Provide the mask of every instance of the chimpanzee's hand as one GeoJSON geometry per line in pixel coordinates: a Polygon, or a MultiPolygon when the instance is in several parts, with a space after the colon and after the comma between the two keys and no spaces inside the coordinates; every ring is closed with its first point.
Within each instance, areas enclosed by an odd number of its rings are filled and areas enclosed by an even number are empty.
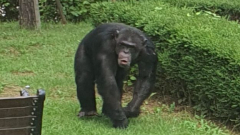
{"type": "Polygon", "coordinates": [[[138,117],[140,113],[140,108],[136,109],[133,109],[129,107],[124,107],[123,109],[127,118],[136,117],[138,117]]]}
{"type": "Polygon", "coordinates": [[[122,120],[113,120],[113,127],[116,128],[124,129],[127,128],[128,124],[128,119],[126,118],[122,120]]]}

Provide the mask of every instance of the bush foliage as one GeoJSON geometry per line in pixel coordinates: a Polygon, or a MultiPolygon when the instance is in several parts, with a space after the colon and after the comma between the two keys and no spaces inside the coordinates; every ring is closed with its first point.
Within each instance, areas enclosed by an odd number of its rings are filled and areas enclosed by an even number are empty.
{"type": "MultiPolygon", "coordinates": [[[[210,0],[212,1],[204,0],[180,0],[182,1],[176,0],[159,0],[169,4],[179,7],[190,7],[194,8],[196,12],[203,11],[207,11],[208,14],[224,16],[230,17],[231,20],[240,20],[240,4],[239,0],[210,0]]],[[[70,0],[61,0],[61,2],[63,6],[64,13],[66,16],[67,20],[75,22],[78,22],[84,19],[88,16],[90,5],[96,2],[110,1],[112,0],[84,0],[80,1],[70,0]]],[[[59,17],[56,7],[56,3],[55,0],[39,0],[39,6],[40,10],[41,18],[44,22],[53,21],[58,22],[60,18],[59,17]]],[[[0,10],[0,21],[18,20],[18,10],[16,7],[19,5],[17,0],[0,0],[0,8],[4,10],[0,10]],[[6,14],[3,17],[2,14],[6,14]]],[[[116,0],[119,1],[127,1],[125,0],[116,0]]],[[[138,1],[136,0],[130,0],[133,1],[138,1]]]]}
{"type": "Polygon", "coordinates": [[[240,4],[239,0],[230,0],[232,1],[226,0],[180,0],[182,1],[176,0],[161,0],[161,1],[172,4],[173,5],[179,7],[191,7],[195,9],[197,11],[208,11],[211,13],[217,14],[221,16],[226,16],[231,18],[229,19],[236,20],[240,20],[240,4]]]}
{"type": "MultiPolygon", "coordinates": [[[[89,9],[91,4],[97,2],[106,1],[108,0],[83,0],[79,1],[73,0],[61,0],[61,4],[62,4],[65,16],[68,21],[78,22],[82,20],[88,15],[89,9]]],[[[55,0],[39,0],[39,7],[41,18],[42,21],[49,22],[49,21],[58,22],[60,19],[57,9],[56,3],[55,0]]],[[[19,6],[18,0],[0,0],[0,21],[18,20],[18,11],[17,7],[19,6]],[[1,15],[5,14],[4,15],[4,16],[1,15]]]]}
{"type": "Polygon", "coordinates": [[[171,86],[165,89],[177,95],[180,97],[179,102],[187,101],[195,106],[196,110],[201,111],[204,115],[213,116],[225,120],[231,120],[240,123],[240,37],[240,26],[236,22],[232,22],[216,17],[193,13],[192,9],[181,9],[164,4],[162,2],[156,1],[148,2],[139,2],[123,3],[125,2],[110,3],[104,2],[91,5],[90,17],[93,24],[99,24],[103,22],[123,22],[144,30],[156,43],[159,52],[159,67],[160,75],[159,80],[164,80],[166,87],[171,86]]]}

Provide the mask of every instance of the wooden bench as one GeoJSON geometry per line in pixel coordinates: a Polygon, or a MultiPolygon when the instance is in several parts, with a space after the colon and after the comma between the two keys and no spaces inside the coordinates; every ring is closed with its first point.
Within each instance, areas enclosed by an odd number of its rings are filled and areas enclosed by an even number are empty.
{"type": "Polygon", "coordinates": [[[45,97],[45,91],[43,90],[37,90],[37,95],[35,96],[28,96],[29,94],[25,91],[21,91],[21,96],[17,97],[5,98],[0,98],[0,135],[41,135],[42,121],[43,110],[45,97]]]}

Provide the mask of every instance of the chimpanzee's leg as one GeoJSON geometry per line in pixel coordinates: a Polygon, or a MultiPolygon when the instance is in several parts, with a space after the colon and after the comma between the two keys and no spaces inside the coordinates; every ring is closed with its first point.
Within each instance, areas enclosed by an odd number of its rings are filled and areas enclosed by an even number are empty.
{"type": "MultiPolygon", "coordinates": [[[[79,101],[81,105],[81,109],[78,115],[80,117],[84,116],[88,116],[97,115],[96,108],[95,94],[94,87],[94,76],[92,63],[90,59],[85,55],[83,50],[79,50],[76,55],[75,60],[75,80],[77,87],[77,96],[79,101]]],[[[82,47],[81,49],[83,49],[82,47]]]]}

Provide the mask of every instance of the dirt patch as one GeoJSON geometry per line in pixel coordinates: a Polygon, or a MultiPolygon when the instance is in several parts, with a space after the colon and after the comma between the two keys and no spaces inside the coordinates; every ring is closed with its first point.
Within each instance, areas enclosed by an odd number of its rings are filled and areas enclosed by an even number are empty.
{"type": "Polygon", "coordinates": [[[239,24],[240,22],[240,15],[236,14],[232,15],[231,14],[229,19],[232,21],[238,21],[239,24]]]}
{"type": "Polygon", "coordinates": [[[2,53],[4,55],[17,57],[21,55],[21,54],[17,49],[13,47],[10,47],[0,53],[2,53]]]}
{"type": "MultiPolygon", "coordinates": [[[[153,114],[160,113],[158,114],[164,117],[166,116],[167,117],[171,116],[172,117],[179,117],[194,118],[196,112],[194,110],[191,106],[180,104],[178,104],[178,100],[170,95],[164,95],[164,96],[158,93],[157,93],[152,96],[151,96],[147,99],[145,101],[141,107],[141,113],[142,115],[147,114],[153,114]]],[[[219,120],[217,120],[210,118],[206,118],[204,119],[210,123],[213,123],[217,125],[219,127],[223,129],[228,129],[231,135],[240,135],[240,132],[232,129],[234,129],[234,126],[224,123],[219,120]]],[[[128,88],[125,88],[122,101],[125,103],[128,103],[132,98],[132,96],[133,88],[126,87],[128,88]]]]}
{"type": "Polygon", "coordinates": [[[33,76],[34,74],[34,72],[32,71],[12,71],[13,76],[14,75],[23,76],[33,76]]]}
{"type": "Polygon", "coordinates": [[[10,47],[9,49],[9,53],[15,56],[19,56],[20,54],[20,53],[16,48],[10,47]]]}
{"type": "Polygon", "coordinates": [[[20,96],[20,92],[21,88],[20,86],[5,86],[3,89],[2,93],[0,93],[0,97],[15,97],[20,96]]]}
{"type": "MultiPolygon", "coordinates": [[[[160,96],[157,94],[153,96],[146,99],[141,107],[142,114],[143,113],[149,113],[153,114],[154,113],[158,113],[159,111],[164,112],[168,112],[166,113],[173,112],[177,113],[179,112],[186,111],[192,113],[194,112],[192,108],[189,106],[184,105],[180,105],[176,104],[176,101],[170,96],[160,96]]],[[[129,102],[132,98],[132,92],[126,92],[128,93],[124,93],[123,97],[123,101],[125,102],[129,102]]]]}
{"type": "MultiPolygon", "coordinates": [[[[184,111],[193,112],[193,111],[190,106],[182,105],[177,104],[177,99],[175,99],[171,96],[170,95],[166,95],[162,96],[162,95],[158,93],[154,93],[147,99],[146,99],[141,107],[142,114],[143,113],[155,113],[161,110],[161,111],[166,112],[179,112],[184,111]]],[[[132,97],[133,89],[132,87],[126,87],[124,90],[123,96],[122,99],[123,103],[127,103],[131,101],[132,97]]]]}
{"type": "Polygon", "coordinates": [[[67,51],[66,52],[65,58],[66,57],[72,57],[72,55],[76,52],[71,51],[73,50],[69,50],[67,51]]]}
{"type": "Polygon", "coordinates": [[[37,43],[35,44],[29,45],[27,48],[27,50],[31,52],[34,51],[39,50],[41,47],[41,45],[37,43]]]}

